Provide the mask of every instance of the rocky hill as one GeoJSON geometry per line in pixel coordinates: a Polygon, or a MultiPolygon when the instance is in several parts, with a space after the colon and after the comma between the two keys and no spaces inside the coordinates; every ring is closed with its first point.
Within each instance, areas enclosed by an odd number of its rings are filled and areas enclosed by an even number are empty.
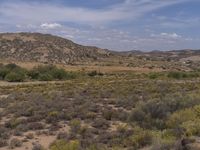
{"type": "Polygon", "coordinates": [[[79,45],[69,40],[59,37],[47,34],[33,33],[2,33],[4,34],[0,34],[0,59],[3,60],[28,62],[32,62],[53,63],[68,64],[79,61],[92,61],[107,58],[111,53],[110,51],[102,49],[96,47],[92,47],[79,45]]]}
{"type": "Polygon", "coordinates": [[[0,63],[4,62],[25,63],[30,62],[28,63],[34,64],[33,62],[39,63],[52,64],[72,65],[107,66],[135,67],[144,68],[155,68],[159,69],[161,68],[168,69],[183,70],[198,69],[200,64],[200,50],[183,50],[175,51],[177,50],[167,51],[159,51],[143,52],[138,50],[125,52],[123,51],[119,52],[115,52],[104,49],[96,48],[98,47],[85,46],[77,44],[67,39],[55,36],[49,34],[33,33],[2,33],[0,36],[0,63]]]}

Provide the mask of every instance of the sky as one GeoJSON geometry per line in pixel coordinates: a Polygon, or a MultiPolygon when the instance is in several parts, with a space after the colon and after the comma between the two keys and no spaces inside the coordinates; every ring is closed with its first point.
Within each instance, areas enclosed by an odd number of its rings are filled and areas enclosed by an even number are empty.
{"type": "Polygon", "coordinates": [[[80,44],[94,46],[118,51],[139,50],[147,51],[156,50],[168,50],[191,49],[200,49],[200,0],[0,0],[0,32],[38,32],[51,34],[61,36],[80,44]]]}

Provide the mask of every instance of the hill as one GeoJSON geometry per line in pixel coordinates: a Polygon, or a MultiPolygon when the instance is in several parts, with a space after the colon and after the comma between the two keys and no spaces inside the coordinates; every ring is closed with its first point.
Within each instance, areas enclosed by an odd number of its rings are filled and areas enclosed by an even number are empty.
{"type": "MultiPolygon", "coordinates": [[[[83,68],[87,70],[102,70],[107,72],[107,70],[117,70],[121,71],[126,70],[140,70],[144,71],[149,69],[154,71],[159,70],[195,70],[199,68],[200,62],[200,50],[183,50],[161,51],[142,52],[140,50],[116,52],[90,46],[85,46],[77,44],[70,40],[60,37],[48,34],[34,33],[2,33],[0,36],[0,63],[16,63],[22,66],[27,68],[31,68],[36,65],[43,63],[48,64],[59,64],[70,67],[74,64],[76,66],[75,70],[83,68]],[[117,67],[116,69],[113,67],[117,67]]],[[[73,68],[69,70],[74,70],[73,68]]]]}
{"type": "Polygon", "coordinates": [[[78,61],[85,61],[101,59],[108,57],[111,53],[110,51],[102,49],[96,47],[84,46],[77,44],[67,39],[66,39],[48,34],[34,33],[2,33],[4,34],[0,34],[0,59],[25,62],[40,62],[44,63],[65,64],[69,64],[78,61]]]}

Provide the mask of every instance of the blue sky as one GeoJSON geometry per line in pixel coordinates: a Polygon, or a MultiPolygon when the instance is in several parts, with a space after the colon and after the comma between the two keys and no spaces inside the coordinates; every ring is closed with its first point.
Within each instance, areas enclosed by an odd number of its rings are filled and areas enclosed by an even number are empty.
{"type": "Polygon", "coordinates": [[[154,50],[162,50],[185,49],[189,48],[194,49],[200,49],[200,0],[30,0],[0,0],[0,32],[35,32],[48,33],[61,36],[72,40],[80,44],[96,46],[113,50],[123,51],[128,50],[143,50],[147,51],[154,50]]]}

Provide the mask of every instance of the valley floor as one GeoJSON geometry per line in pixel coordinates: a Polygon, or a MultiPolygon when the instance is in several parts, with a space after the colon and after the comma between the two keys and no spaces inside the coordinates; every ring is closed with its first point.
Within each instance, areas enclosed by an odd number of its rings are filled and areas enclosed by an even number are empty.
{"type": "Polygon", "coordinates": [[[179,148],[184,148],[190,150],[200,149],[200,83],[199,77],[173,79],[175,78],[168,78],[158,73],[144,75],[143,73],[125,72],[127,73],[120,73],[106,74],[103,76],[90,77],[86,76],[64,81],[54,81],[44,82],[40,81],[16,83],[0,82],[0,150],[14,149],[17,150],[42,150],[46,149],[55,150],[135,150],[139,149],[144,150],[175,150],[179,148]]]}

